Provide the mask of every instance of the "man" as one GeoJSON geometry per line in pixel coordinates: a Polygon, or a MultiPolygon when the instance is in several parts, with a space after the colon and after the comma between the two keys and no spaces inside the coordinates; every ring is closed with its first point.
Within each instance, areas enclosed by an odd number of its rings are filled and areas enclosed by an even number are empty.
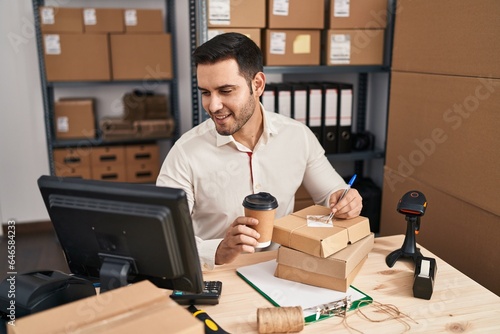
{"type": "Polygon", "coordinates": [[[265,88],[266,78],[263,72],[263,57],[261,51],[253,41],[241,34],[228,33],[217,36],[197,48],[193,55],[196,64],[198,88],[201,93],[203,107],[211,118],[187,132],[175,143],[164,162],[157,180],[157,185],[184,189],[188,197],[201,263],[205,269],[211,269],[216,265],[232,262],[242,252],[254,253],[259,234],[250,227],[259,223],[255,218],[244,217],[243,200],[249,193],[268,192],[278,199],[277,218],[293,213],[294,195],[302,182],[316,203],[331,207],[337,218],[352,218],[358,216],[362,207],[362,198],[355,189],[350,190],[342,200],[338,200],[347,185],[329,163],[319,142],[307,126],[290,118],[265,110],[258,100],[265,88]]]}

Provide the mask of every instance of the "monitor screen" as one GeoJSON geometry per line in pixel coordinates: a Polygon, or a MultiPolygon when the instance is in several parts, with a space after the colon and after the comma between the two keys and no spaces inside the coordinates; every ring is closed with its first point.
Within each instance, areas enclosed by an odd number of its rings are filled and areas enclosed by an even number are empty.
{"type": "Polygon", "coordinates": [[[179,189],[150,185],[42,176],[38,181],[39,188],[70,270],[72,274],[99,282],[103,292],[131,283],[146,279],[161,288],[199,293],[203,290],[203,279],[189,210],[185,192],[179,189]]]}

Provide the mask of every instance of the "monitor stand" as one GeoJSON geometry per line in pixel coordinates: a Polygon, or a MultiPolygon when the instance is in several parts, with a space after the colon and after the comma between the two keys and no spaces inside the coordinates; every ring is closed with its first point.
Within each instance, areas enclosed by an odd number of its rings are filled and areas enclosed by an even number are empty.
{"type": "Polygon", "coordinates": [[[100,270],[100,293],[106,292],[114,289],[128,285],[128,280],[129,274],[138,272],[134,258],[98,253],[102,263],[100,270]]]}

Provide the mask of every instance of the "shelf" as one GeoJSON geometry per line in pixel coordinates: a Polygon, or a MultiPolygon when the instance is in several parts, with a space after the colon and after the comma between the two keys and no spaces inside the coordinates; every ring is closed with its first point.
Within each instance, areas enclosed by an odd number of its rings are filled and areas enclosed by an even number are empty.
{"type": "Polygon", "coordinates": [[[65,81],[47,82],[47,87],[77,87],[99,85],[141,85],[145,84],[150,86],[153,83],[166,84],[170,83],[175,79],[163,79],[159,80],[155,79],[149,79],[147,80],[134,80],[112,81],[74,81],[76,82],[69,81],[65,81]]]}
{"type": "Polygon", "coordinates": [[[138,145],[143,144],[152,143],[164,140],[173,140],[173,137],[153,137],[151,138],[139,138],[135,139],[133,138],[129,139],[115,140],[105,140],[101,138],[88,138],[68,140],[56,140],[52,142],[52,147],[55,148],[80,147],[84,148],[87,147],[101,146],[124,145],[131,145],[136,144],[138,145]]]}
{"type": "Polygon", "coordinates": [[[386,66],[327,66],[321,65],[323,66],[264,66],[264,74],[295,74],[299,73],[304,74],[321,74],[356,73],[383,72],[389,72],[390,68],[386,66]]]}
{"type": "Polygon", "coordinates": [[[355,151],[350,153],[332,154],[325,154],[330,162],[341,161],[358,161],[376,159],[384,158],[386,153],[382,150],[374,150],[370,151],[355,151]]]}

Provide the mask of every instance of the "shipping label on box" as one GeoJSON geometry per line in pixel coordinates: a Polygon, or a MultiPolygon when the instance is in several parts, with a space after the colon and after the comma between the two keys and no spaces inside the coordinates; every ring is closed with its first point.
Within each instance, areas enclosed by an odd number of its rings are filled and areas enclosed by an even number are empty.
{"type": "Polygon", "coordinates": [[[338,278],[312,272],[292,267],[278,263],[275,273],[275,276],[281,278],[297,282],[344,292],[346,292],[353,281],[361,269],[367,258],[367,256],[365,256],[349,275],[345,278],[338,278]]]}
{"type": "Polygon", "coordinates": [[[163,14],[161,10],[157,9],[127,9],[123,11],[125,29],[126,33],[161,33],[165,31],[163,20],[163,14]]]}
{"type": "Polygon", "coordinates": [[[325,26],[325,1],[323,0],[294,1],[274,0],[270,0],[268,3],[268,28],[289,29],[323,29],[325,26]]]}
{"type": "Polygon", "coordinates": [[[208,24],[208,28],[221,27],[256,28],[264,28],[266,25],[266,0],[207,0],[208,24]]]}
{"type": "Polygon", "coordinates": [[[344,249],[326,258],[322,258],[310,255],[306,253],[283,246],[278,249],[277,263],[287,266],[300,269],[307,271],[342,279],[347,277],[355,268],[368,254],[372,250],[374,242],[374,235],[372,232],[370,235],[352,244],[350,244],[344,249]]]}
{"type": "Polygon", "coordinates": [[[280,65],[320,65],[320,30],[278,30],[266,29],[265,52],[265,65],[271,66],[280,65]]]}
{"type": "Polygon", "coordinates": [[[338,219],[334,220],[333,226],[321,227],[311,227],[307,225],[307,215],[328,215],[332,212],[329,208],[317,205],[312,206],[276,220],[274,225],[272,241],[281,245],[307,253],[319,257],[327,257],[347,247],[348,243],[353,243],[371,234],[368,218],[360,216],[349,220],[342,220],[338,219]]]}
{"type": "Polygon", "coordinates": [[[326,36],[326,52],[325,57],[326,65],[382,65],[384,53],[384,29],[360,29],[338,30],[328,30],[326,36]]]}
{"type": "Polygon", "coordinates": [[[335,29],[339,28],[344,29],[364,29],[385,28],[387,24],[387,0],[330,0],[329,29],[335,29]]]}
{"type": "Polygon", "coordinates": [[[83,27],[82,8],[47,7],[40,7],[39,13],[40,17],[40,25],[42,33],[83,33],[83,27]]]}
{"type": "Polygon", "coordinates": [[[83,8],[83,20],[85,33],[115,33],[124,32],[124,20],[123,9],[116,8],[83,8]]]}

